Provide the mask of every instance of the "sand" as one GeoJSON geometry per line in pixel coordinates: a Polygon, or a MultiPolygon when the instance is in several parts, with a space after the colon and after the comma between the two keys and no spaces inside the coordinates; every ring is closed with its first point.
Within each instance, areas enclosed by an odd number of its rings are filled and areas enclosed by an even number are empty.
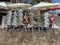
{"type": "Polygon", "coordinates": [[[47,35],[44,30],[41,30],[41,32],[39,34],[37,30],[34,31],[34,34],[32,34],[31,30],[29,30],[26,32],[27,31],[23,29],[20,31],[16,29],[17,30],[12,30],[12,29],[8,31],[4,30],[5,29],[0,29],[0,45],[60,45],[60,29],[55,29],[55,34],[50,30],[49,30],[47,35]]]}

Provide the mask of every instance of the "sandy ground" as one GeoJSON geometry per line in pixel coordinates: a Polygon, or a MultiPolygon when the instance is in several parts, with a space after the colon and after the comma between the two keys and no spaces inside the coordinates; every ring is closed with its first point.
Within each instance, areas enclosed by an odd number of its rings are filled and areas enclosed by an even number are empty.
{"type": "Polygon", "coordinates": [[[23,28],[21,31],[17,30],[9,30],[9,32],[5,31],[7,30],[1,29],[0,30],[0,45],[60,45],[60,30],[58,29],[55,30],[55,34],[50,30],[49,29],[48,34],[44,33],[46,32],[42,30],[41,31],[39,34],[36,29],[34,32],[34,34],[31,33],[31,30],[29,30],[26,32],[23,28]],[[46,35],[47,35],[47,36],[46,37],[46,35]]]}

